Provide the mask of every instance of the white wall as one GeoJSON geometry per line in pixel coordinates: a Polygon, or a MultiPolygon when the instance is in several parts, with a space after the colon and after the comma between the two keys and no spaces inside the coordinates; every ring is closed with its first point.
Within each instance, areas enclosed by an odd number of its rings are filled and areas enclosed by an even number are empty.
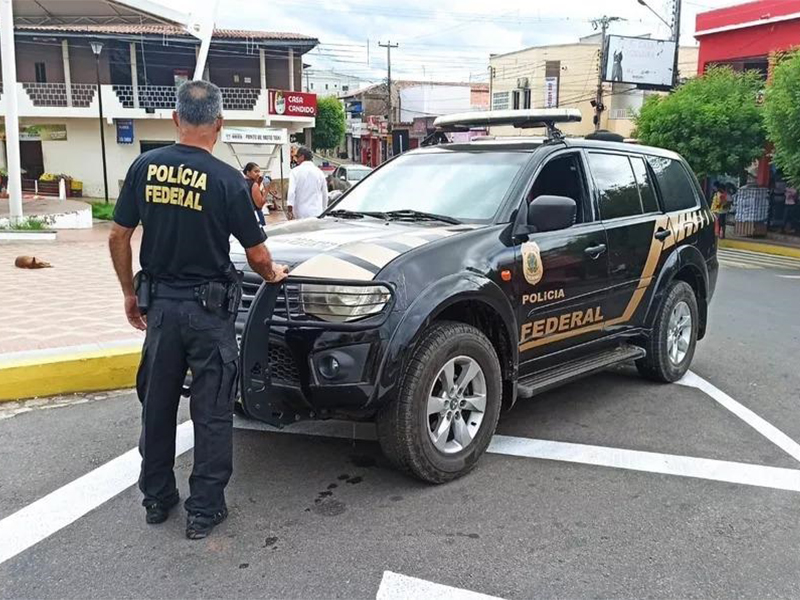
{"type": "Polygon", "coordinates": [[[413,87],[402,88],[399,93],[400,97],[400,122],[411,123],[415,117],[436,116],[453,113],[471,111],[471,88],[467,86],[422,85],[413,87]]]}
{"type": "MultiPolygon", "coordinates": [[[[83,182],[84,187],[83,196],[103,197],[102,168],[98,121],[90,119],[51,119],[23,119],[23,125],[42,123],[67,123],[67,141],[42,141],[42,147],[45,171],[66,174],[83,182]]],[[[134,124],[134,144],[117,144],[115,125],[106,123],[105,128],[109,194],[112,198],[116,198],[129,166],[140,155],[140,142],[175,141],[176,135],[173,121],[162,119],[136,120],[134,124]]],[[[238,145],[236,149],[242,162],[255,161],[265,165],[265,158],[256,154],[265,154],[266,149],[252,148],[252,154],[248,154],[248,149],[238,145]]],[[[238,162],[226,144],[216,143],[214,155],[238,169],[238,162]]],[[[236,126],[263,127],[263,121],[237,121],[236,126]]],[[[288,178],[290,159],[288,145],[284,153],[284,176],[288,178]]],[[[270,177],[279,178],[280,164],[275,160],[270,177]]]]}

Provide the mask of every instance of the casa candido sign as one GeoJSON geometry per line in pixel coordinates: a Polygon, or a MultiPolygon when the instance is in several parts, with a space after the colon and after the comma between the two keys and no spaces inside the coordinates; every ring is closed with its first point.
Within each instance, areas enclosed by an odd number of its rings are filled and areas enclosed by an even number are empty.
{"type": "Polygon", "coordinates": [[[299,92],[278,90],[268,90],[268,114],[282,116],[305,117],[315,117],[317,113],[317,96],[314,94],[299,92]]]}

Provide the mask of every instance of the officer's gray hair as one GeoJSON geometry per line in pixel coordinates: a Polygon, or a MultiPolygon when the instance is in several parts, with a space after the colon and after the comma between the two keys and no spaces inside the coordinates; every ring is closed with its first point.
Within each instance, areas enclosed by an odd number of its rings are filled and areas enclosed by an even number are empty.
{"type": "Polygon", "coordinates": [[[192,125],[210,125],[222,116],[222,96],[219,87],[209,82],[197,80],[198,81],[188,81],[181,85],[177,92],[176,111],[181,122],[192,125]]]}

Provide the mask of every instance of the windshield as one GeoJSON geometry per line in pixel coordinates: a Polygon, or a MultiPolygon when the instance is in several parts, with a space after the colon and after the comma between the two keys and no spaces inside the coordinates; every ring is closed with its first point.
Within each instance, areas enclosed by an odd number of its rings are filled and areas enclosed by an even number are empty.
{"type": "Polygon", "coordinates": [[[443,152],[435,153],[410,154],[399,157],[375,172],[351,190],[334,208],[360,212],[382,212],[413,210],[447,216],[463,221],[487,221],[493,217],[514,179],[531,156],[524,152],[443,152]]]}
{"type": "Polygon", "coordinates": [[[350,181],[360,181],[372,171],[368,169],[347,169],[347,179],[350,181]]]}

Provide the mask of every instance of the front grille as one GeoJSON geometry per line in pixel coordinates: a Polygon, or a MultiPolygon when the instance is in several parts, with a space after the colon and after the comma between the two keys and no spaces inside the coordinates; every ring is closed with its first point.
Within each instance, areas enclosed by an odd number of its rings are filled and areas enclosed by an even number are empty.
{"type": "Polygon", "coordinates": [[[281,383],[295,385],[299,385],[300,381],[300,373],[297,364],[288,349],[282,346],[271,344],[269,347],[269,361],[272,380],[281,383]]]}
{"type": "MultiPolygon", "coordinates": [[[[285,319],[287,315],[287,308],[286,297],[289,301],[288,307],[292,318],[297,318],[303,315],[300,303],[300,286],[296,285],[286,284],[281,290],[277,299],[274,312],[274,318],[281,319],[285,319]],[[284,289],[286,294],[284,297],[284,289]]],[[[247,314],[257,293],[263,281],[260,276],[252,272],[246,271],[243,278],[242,285],[242,300],[239,313],[247,314]]]]}

